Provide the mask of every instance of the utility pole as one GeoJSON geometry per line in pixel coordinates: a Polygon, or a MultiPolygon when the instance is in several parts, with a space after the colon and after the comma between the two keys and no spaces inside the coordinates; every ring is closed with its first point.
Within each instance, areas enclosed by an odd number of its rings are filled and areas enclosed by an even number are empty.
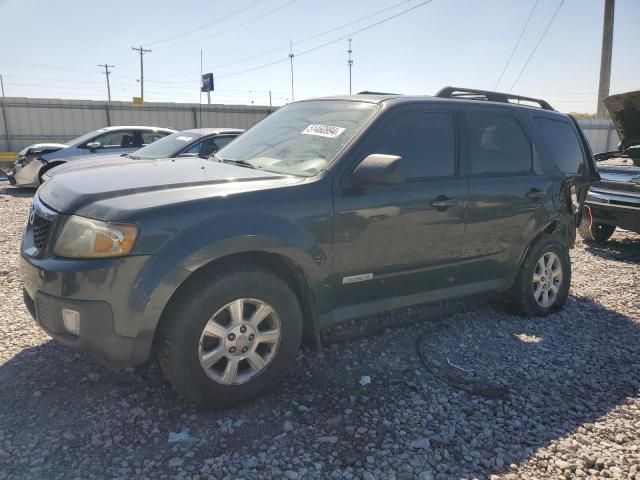
{"type": "Polygon", "coordinates": [[[612,54],[613,31],[614,25],[614,14],[615,0],[605,0],[601,57],[600,75],[599,84],[597,110],[597,119],[603,119],[607,118],[607,111],[603,101],[609,95],[610,85],[612,54]]]}
{"type": "Polygon", "coordinates": [[[269,91],[269,105],[271,109],[272,107],[272,93],[270,89],[269,91]]]}
{"type": "Polygon", "coordinates": [[[143,102],[144,100],[144,84],[143,61],[143,56],[145,53],[149,53],[153,51],[149,49],[144,49],[141,45],[139,48],[133,47],[132,46],[132,50],[136,51],[139,53],[140,57],[140,80],[141,92],[140,96],[142,100],[143,102]]]}
{"type": "Polygon", "coordinates": [[[293,103],[294,99],[294,80],[293,65],[293,61],[294,55],[292,47],[292,41],[290,38],[290,52],[289,56],[290,60],[291,80],[291,99],[293,103]]]}
{"type": "Polygon", "coordinates": [[[0,98],[2,110],[3,119],[8,152],[11,151],[11,140],[9,132],[9,127],[7,121],[5,101],[5,93],[4,89],[3,78],[0,74],[0,84],[1,98],[0,98]]]}
{"type": "Polygon", "coordinates": [[[349,93],[351,96],[352,92],[352,68],[353,64],[352,55],[352,50],[351,46],[352,40],[350,37],[348,40],[349,45],[348,54],[348,62],[347,62],[349,70],[349,93]]]}
{"type": "Polygon", "coordinates": [[[108,68],[114,68],[115,66],[116,65],[100,64],[96,66],[103,67],[104,67],[105,71],[107,88],[108,94],[108,103],[111,103],[110,84],[109,76],[111,72],[108,68]]]}

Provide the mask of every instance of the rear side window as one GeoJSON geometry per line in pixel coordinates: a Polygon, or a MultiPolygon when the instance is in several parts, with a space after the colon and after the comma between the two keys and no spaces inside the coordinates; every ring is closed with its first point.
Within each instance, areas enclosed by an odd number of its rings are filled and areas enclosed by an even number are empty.
{"type": "Polygon", "coordinates": [[[168,133],[164,132],[142,131],[141,135],[142,141],[142,146],[145,146],[152,143],[157,140],[166,136],[167,134],[168,133]]]}
{"type": "Polygon", "coordinates": [[[471,167],[471,174],[496,174],[500,175],[507,174],[529,174],[532,170],[532,150],[530,142],[518,121],[511,116],[491,113],[470,113],[468,117],[469,141],[469,152],[471,167]]]}
{"type": "Polygon", "coordinates": [[[539,117],[534,117],[534,121],[540,129],[545,143],[556,165],[562,172],[573,175],[577,173],[584,160],[584,156],[576,132],[569,123],[561,121],[539,117]]]}
{"type": "Polygon", "coordinates": [[[412,112],[400,114],[390,120],[376,138],[371,153],[397,155],[403,157],[403,168],[406,179],[417,179],[431,177],[451,176],[455,174],[455,132],[453,114],[446,112],[412,112]]]}

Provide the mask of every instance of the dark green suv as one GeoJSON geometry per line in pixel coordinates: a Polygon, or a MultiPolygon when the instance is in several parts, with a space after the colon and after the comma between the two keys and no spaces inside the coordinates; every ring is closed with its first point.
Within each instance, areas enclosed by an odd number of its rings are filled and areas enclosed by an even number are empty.
{"type": "Polygon", "coordinates": [[[569,292],[571,272],[569,255],[588,185],[597,177],[590,149],[575,121],[541,100],[467,89],[446,88],[433,97],[368,94],[303,101],[284,106],[209,159],[194,158],[139,161],[132,165],[89,169],[56,176],[37,193],[21,245],[25,303],[37,322],[58,341],[89,352],[103,362],[117,366],[142,364],[155,352],[172,385],[197,403],[216,406],[234,405],[276,384],[291,366],[303,339],[318,345],[319,330],[338,322],[411,305],[498,290],[506,291],[525,315],[544,315],[562,308],[569,292]]]}

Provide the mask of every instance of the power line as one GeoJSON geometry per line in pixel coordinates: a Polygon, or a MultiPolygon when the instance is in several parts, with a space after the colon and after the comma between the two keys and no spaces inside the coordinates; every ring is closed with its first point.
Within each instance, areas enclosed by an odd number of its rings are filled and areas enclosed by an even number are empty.
{"type": "MultiPolygon", "coordinates": [[[[296,41],[296,45],[306,43],[317,38],[347,27],[396,8],[404,4],[411,3],[416,0],[403,0],[399,2],[351,21],[312,35],[296,41]]],[[[257,58],[263,57],[272,53],[289,49],[289,45],[284,45],[260,53],[222,64],[220,64],[207,68],[208,71],[216,70],[257,58]]],[[[179,74],[165,76],[162,78],[169,78],[190,75],[197,72],[197,71],[184,72],[179,74]]]]}
{"type": "MultiPolygon", "coordinates": [[[[427,4],[431,3],[434,0],[426,0],[418,4],[388,17],[382,19],[374,23],[332,40],[317,46],[297,53],[296,56],[304,55],[351,37],[401,16],[427,4]]],[[[288,60],[288,58],[281,58],[281,59],[243,70],[224,75],[218,76],[218,78],[226,78],[246,73],[271,66],[288,60]]]]}
{"type": "Polygon", "coordinates": [[[550,27],[557,15],[565,0],[561,0],[561,1],[547,25],[536,45],[527,59],[527,60],[516,78],[514,82],[509,90],[511,92],[519,80],[522,74],[528,65],[531,59],[535,53],[545,36],[550,27]]]}
{"type": "Polygon", "coordinates": [[[536,0],[524,26],[504,67],[493,89],[496,90],[512,59],[529,24],[535,10],[540,0],[536,0]]]}
{"type": "Polygon", "coordinates": [[[206,28],[212,25],[216,25],[223,21],[238,15],[254,7],[259,4],[264,2],[266,0],[253,0],[246,5],[235,10],[222,17],[218,17],[214,20],[206,23],[200,26],[182,33],[169,37],[151,42],[147,42],[148,46],[156,45],[180,38],[191,34],[206,28]]]}
{"type": "Polygon", "coordinates": [[[105,63],[106,64],[100,64],[96,66],[103,67],[104,67],[105,71],[106,80],[108,96],[108,103],[111,103],[111,91],[110,87],[109,76],[111,72],[108,68],[115,68],[115,65],[109,65],[105,63]]]}
{"type": "Polygon", "coordinates": [[[257,16],[247,20],[239,24],[230,27],[224,30],[221,30],[212,34],[201,37],[181,43],[162,47],[163,48],[175,48],[187,45],[215,37],[262,19],[267,16],[277,12],[297,2],[299,0],[290,0],[290,1],[280,6],[267,11],[257,16]]]}

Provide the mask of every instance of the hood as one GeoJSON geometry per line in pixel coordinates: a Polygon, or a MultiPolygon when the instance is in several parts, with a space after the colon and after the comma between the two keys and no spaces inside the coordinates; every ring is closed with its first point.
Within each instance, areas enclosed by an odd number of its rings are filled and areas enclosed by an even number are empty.
{"type": "Polygon", "coordinates": [[[633,91],[607,97],[604,101],[614,125],[622,142],[621,147],[624,150],[631,146],[640,144],[640,91],[633,91]]]}
{"type": "Polygon", "coordinates": [[[60,213],[82,215],[93,218],[108,220],[115,218],[120,212],[137,210],[213,196],[228,195],[300,183],[306,179],[197,158],[180,158],[182,159],[138,160],[122,164],[80,169],[55,176],[38,190],[38,196],[42,202],[60,213]]]}
{"type": "Polygon", "coordinates": [[[18,152],[18,156],[24,156],[28,154],[41,153],[45,151],[50,152],[68,147],[66,144],[56,143],[36,143],[28,146],[18,152]]]}
{"type": "Polygon", "coordinates": [[[124,165],[136,161],[127,156],[119,155],[104,155],[99,157],[93,156],[75,158],[71,161],[65,163],[55,167],[48,171],[44,176],[50,178],[59,174],[89,168],[102,168],[117,165],[124,165]]]}

